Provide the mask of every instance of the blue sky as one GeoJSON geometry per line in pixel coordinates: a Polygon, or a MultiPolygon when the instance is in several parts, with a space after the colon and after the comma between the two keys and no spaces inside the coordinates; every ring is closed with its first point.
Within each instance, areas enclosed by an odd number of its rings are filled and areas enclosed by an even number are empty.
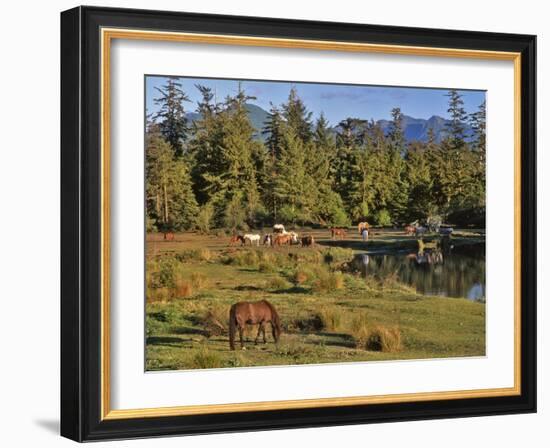
{"type": "MultiPolygon", "coordinates": [[[[248,95],[257,96],[256,100],[249,101],[269,111],[271,102],[277,106],[287,100],[290,89],[294,86],[315,119],[323,111],[331,126],[348,117],[367,119],[389,119],[392,107],[400,107],[403,114],[416,118],[429,119],[433,114],[446,118],[448,101],[446,96],[447,90],[422,88],[306,83],[299,83],[272,81],[241,81],[242,86],[248,95]]],[[[200,95],[195,85],[200,84],[210,87],[215,90],[218,101],[222,101],[226,96],[235,94],[238,89],[238,80],[186,78],[179,78],[185,92],[192,101],[186,104],[186,111],[195,111],[200,95]]],[[[155,88],[164,85],[167,78],[159,76],[146,76],[146,99],[147,113],[154,113],[158,109],[153,100],[160,95],[155,88]]],[[[485,91],[459,90],[467,113],[475,112],[485,98],[485,91]]]]}

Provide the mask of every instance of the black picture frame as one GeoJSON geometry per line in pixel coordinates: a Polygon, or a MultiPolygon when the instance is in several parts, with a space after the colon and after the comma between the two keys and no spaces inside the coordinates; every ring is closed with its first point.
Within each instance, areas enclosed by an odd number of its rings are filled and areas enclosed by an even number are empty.
{"type": "Polygon", "coordinates": [[[306,427],[536,412],[536,49],[536,36],[526,35],[291,20],[91,7],[78,7],[61,13],[61,374],[61,435],[79,441],[306,427]],[[107,420],[101,420],[101,319],[101,259],[100,236],[101,229],[100,76],[100,31],[102,27],[314,40],[323,40],[413,46],[513,52],[521,53],[521,314],[521,395],[512,396],[346,406],[107,420]]]}

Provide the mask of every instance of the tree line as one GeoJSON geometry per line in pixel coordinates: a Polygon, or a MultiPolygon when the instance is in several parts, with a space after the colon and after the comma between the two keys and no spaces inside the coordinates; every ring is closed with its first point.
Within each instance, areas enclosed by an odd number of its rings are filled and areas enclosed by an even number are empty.
{"type": "Polygon", "coordinates": [[[292,225],[346,226],[364,219],[375,225],[385,226],[425,220],[436,215],[458,225],[485,225],[485,103],[480,104],[476,113],[466,114],[462,97],[455,89],[448,92],[449,118],[444,138],[437,142],[432,128],[426,141],[406,142],[403,127],[403,115],[398,107],[393,109],[389,131],[385,132],[377,122],[348,117],[332,129],[322,112],[316,121],[293,87],[286,102],[279,105],[272,104],[260,137],[250,121],[246,105],[255,98],[246,94],[240,85],[237,93],[218,103],[211,88],[196,84],[202,98],[195,107],[199,118],[190,124],[186,111],[190,101],[177,78],[168,78],[155,101],[159,110],[146,119],[146,214],[148,231],[155,231],[224,228],[232,230],[254,228],[279,222],[292,225]],[[466,135],[468,124],[474,135],[466,135]]]}

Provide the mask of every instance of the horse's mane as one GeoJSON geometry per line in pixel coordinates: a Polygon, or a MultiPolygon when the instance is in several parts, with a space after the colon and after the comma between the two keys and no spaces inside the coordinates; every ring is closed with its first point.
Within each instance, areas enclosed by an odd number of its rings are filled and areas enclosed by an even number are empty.
{"type": "Polygon", "coordinates": [[[269,301],[265,300],[263,300],[263,301],[269,308],[272,314],[272,321],[274,322],[280,332],[281,326],[281,321],[279,316],[278,313],[275,308],[269,301]]]}

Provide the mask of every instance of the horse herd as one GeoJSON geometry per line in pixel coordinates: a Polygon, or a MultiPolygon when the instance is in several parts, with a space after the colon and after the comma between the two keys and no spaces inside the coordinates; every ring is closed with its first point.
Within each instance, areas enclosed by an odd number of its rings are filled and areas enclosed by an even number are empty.
{"type": "MultiPolygon", "coordinates": [[[[233,235],[230,240],[230,246],[240,242],[242,246],[248,245],[252,246],[254,245],[259,246],[260,242],[265,246],[300,245],[303,247],[315,246],[315,238],[311,235],[299,236],[298,232],[290,231],[286,231],[282,224],[274,224],[272,233],[264,234],[262,238],[261,234],[251,233],[233,235]]],[[[415,225],[410,224],[404,227],[405,234],[409,236],[421,237],[430,231],[434,231],[442,235],[451,235],[454,230],[450,227],[439,227],[435,230],[427,226],[415,225]]],[[[332,239],[345,239],[347,235],[347,228],[339,227],[331,227],[328,229],[332,239]]],[[[364,241],[368,241],[370,230],[370,226],[368,222],[360,222],[357,227],[358,232],[364,241]]],[[[165,241],[174,241],[175,234],[172,231],[163,232],[163,237],[165,241]]]]}
{"type": "Polygon", "coordinates": [[[262,236],[259,234],[249,233],[242,235],[233,235],[230,240],[231,245],[236,244],[240,242],[242,246],[248,245],[252,246],[253,245],[259,246],[261,240],[263,245],[271,246],[294,245],[300,245],[303,247],[307,247],[314,246],[315,242],[314,237],[310,235],[305,235],[300,237],[297,233],[293,231],[287,232],[282,225],[276,225],[273,229],[273,233],[266,234],[262,236]]]}

